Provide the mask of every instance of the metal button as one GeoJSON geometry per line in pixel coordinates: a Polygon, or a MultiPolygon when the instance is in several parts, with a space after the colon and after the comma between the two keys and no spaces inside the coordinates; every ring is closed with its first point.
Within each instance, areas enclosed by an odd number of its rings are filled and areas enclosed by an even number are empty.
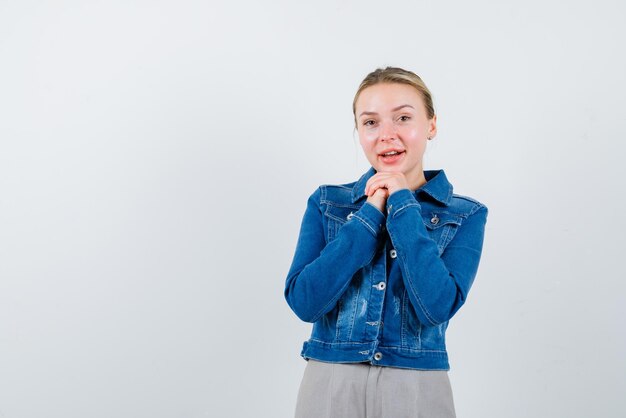
{"type": "Polygon", "coordinates": [[[378,361],[382,359],[383,356],[382,353],[378,352],[376,354],[375,352],[374,359],[378,361]]]}
{"type": "Polygon", "coordinates": [[[439,219],[436,214],[434,214],[430,221],[431,221],[432,224],[437,224],[439,221],[439,219]]]}
{"type": "Polygon", "coordinates": [[[381,281],[382,282],[379,282],[376,286],[378,290],[384,290],[386,287],[386,283],[381,281]]]}
{"type": "Polygon", "coordinates": [[[352,219],[354,215],[353,212],[351,212],[347,215],[346,219],[347,217],[347,221],[348,220],[352,219]]]}
{"type": "Polygon", "coordinates": [[[391,249],[390,252],[390,257],[395,259],[397,256],[397,251],[395,249],[391,249]]]}

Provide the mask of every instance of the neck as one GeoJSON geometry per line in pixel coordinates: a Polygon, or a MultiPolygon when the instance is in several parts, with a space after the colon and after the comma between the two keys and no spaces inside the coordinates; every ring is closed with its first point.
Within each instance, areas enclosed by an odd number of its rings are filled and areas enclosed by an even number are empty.
{"type": "Polygon", "coordinates": [[[423,172],[422,168],[420,166],[419,170],[416,170],[415,174],[411,175],[406,175],[407,180],[409,185],[409,188],[414,191],[418,189],[422,186],[427,183],[427,181],[423,172]]]}

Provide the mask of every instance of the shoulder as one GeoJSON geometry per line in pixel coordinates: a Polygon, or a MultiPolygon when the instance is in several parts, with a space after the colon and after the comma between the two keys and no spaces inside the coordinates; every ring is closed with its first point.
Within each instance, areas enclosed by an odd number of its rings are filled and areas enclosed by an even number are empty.
{"type": "Polygon", "coordinates": [[[352,201],[353,188],[356,182],[350,182],[352,183],[336,184],[321,184],[310,194],[308,201],[310,205],[315,205],[319,207],[327,205],[350,205],[352,201]]]}
{"type": "Polygon", "coordinates": [[[348,204],[352,202],[353,189],[357,181],[354,182],[338,184],[321,184],[311,195],[311,197],[321,204],[341,204],[343,203],[348,204]]]}
{"type": "Polygon", "coordinates": [[[451,197],[450,204],[452,206],[467,214],[467,216],[471,215],[479,211],[483,211],[485,215],[489,212],[486,204],[470,196],[453,193],[451,197]]]}

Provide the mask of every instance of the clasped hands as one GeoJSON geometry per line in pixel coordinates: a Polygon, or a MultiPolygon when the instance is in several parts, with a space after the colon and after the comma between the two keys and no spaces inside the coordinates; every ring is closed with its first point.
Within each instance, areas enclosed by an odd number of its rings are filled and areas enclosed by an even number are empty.
{"type": "Polygon", "coordinates": [[[408,181],[403,173],[399,172],[378,172],[367,181],[365,189],[365,193],[368,197],[366,201],[373,205],[382,212],[385,213],[385,206],[388,197],[395,192],[402,189],[409,189],[408,181]]]}

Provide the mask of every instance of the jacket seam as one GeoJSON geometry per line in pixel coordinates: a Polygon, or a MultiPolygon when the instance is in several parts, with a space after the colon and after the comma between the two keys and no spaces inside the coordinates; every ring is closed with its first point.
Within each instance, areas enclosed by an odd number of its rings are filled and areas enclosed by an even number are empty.
{"type": "Polygon", "coordinates": [[[358,215],[354,215],[354,218],[360,220],[371,232],[376,238],[377,234],[376,230],[373,229],[365,219],[358,215]]]}
{"type": "MultiPolygon", "coordinates": [[[[432,314],[428,310],[424,304],[419,294],[414,287],[409,269],[407,268],[407,264],[403,254],[399,254],[399,255],[403,264],[405,267],[404,271],[407,276],[407,281],[412,292],[415,296],[418,302],[420,308],[424,313],[427,319],[433,326],[437,325],[432,314]]],[[[392,240],[394,240],[395,235],[390,229],[389,232],[390,236],[392,236],[392,240]]]]}

